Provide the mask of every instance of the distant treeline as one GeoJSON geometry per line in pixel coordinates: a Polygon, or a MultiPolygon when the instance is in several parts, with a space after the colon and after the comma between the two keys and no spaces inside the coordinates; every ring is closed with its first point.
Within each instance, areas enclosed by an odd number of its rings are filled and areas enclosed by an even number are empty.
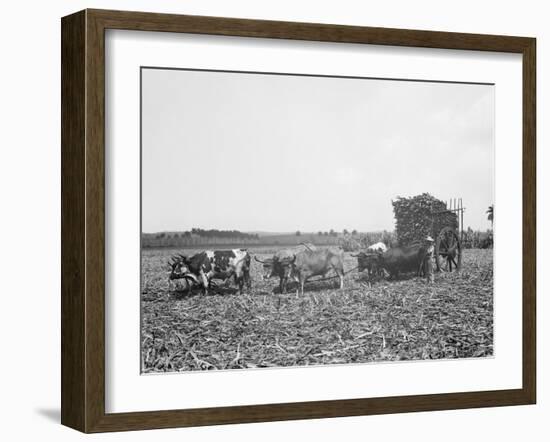
{"type": "MultiPolygon", "coordinates": [[[[378,242],[382,242],[390,248],[398,246],[399,242],[395,231],[382,231],[378,232],[359,233],[351,234],[345,234],[338,238],[338,244],[346,251],[358,251],[378,242]]],[[[462,249],[481,248],[493,248],[493,234],[491,230],[483,231],[475,231],[469,227],[463,232],[462,239],[462,249]]]]}
{"type": "Polygon", "coordinates": [[[142,247],[146,248],[165,247],[182,247],[219,246],[229,246],[272,245],[294,246],[303,242],[307,242],[317,245],[338,245],[340,237],[345,233],[338,233],[331,229],[330,231],[313,233],[304,233],[297,231],[293,233],[279,234],[265,234],[261,235],[254,233],[247,233],[234,230],[225,230],[192,228],[190,231],[176,232],[142,233],[142,247]]]}
{"type": "MultiPolygon", "coordinates": [[[[303,233],[299,231],[285,234],[265,234],[247,233],[234,230],[221,230],[211,229],[207,230],[195,228],[188,231],[176,232],[142,233],[142,247],[146,248],[169,247],[192,247],[215,246],[243,247],[252,246],[295,246],[301,243],[309,243],[319,246],[340,246],[347,251],[360,250],[378,242],[383,242],[389,247],[395,247],[398,243],[395,231],[359,232],[355,230],[350,232],[346,228],[341,232],[331,230],[325,232],[321,231],[314,233],[303,233]]],[[[492,247],[493,243],[492,231],[475,231],[470,228],[464,231],[462,248],[485,248],[492,247]]]]}
{"type": "Polygon", "coordinates": [[[395,232],[383,231],[376,232],[358,233],[354,230],[351,234],[345,233],[339,240],[339,244],[343,249],[345,251],[356,251],[367,248],[369,246],[379,242],[383,242],[387,246],[391,248],[397,246],[397,238],[395,232]]]}
{"type": "Polygon", "coordinates": [[[142,233],[142,247],[178,247],[195,246],[215,244],[255,244],[259,239],[259,235],[241,232],[236,230],[225,230],[192,228],[191,231],[177,232],[142,233]]]}
{"type": "Polygon", "coordinates": [[[493,248],[493,234],[492,230],[482,231],[475,231],[469,227],[464,232],[462,239],[462,244],[464,249],[473,248],[493,248]]]}
{"type": "Polygon", "coordinates": [[[189,231],[183,232],[183,236],[190,236],[195,235],[203,238],[230,239],[252,240],[260,238],[258,234],[253,234],[241,232],[237,230],[223,230],[211,229],[207,230],[198,228],[194,228],[189,231]]]}

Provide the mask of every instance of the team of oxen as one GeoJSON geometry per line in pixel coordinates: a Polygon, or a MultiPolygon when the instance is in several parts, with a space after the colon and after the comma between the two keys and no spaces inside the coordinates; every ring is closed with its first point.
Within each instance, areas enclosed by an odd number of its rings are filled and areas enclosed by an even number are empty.
{"type": "MultiPolygon", "coordinates": [[[[250,273],[252,262],[251,254],[246,248],[229,250],[203,251],[190,256],[180,254],[173,256],[170,262],[170,280],[186,279],[189,288],[200,287],[206,295],[211,287],[218,285],[212,280],[222,280],[224,286],[228,286],[233,279],[241,294],[245,286],[249,290],[252,284],[250,273]]],[[[317,249],[313,246],[302,244],[303,248],[299,249],[280,250],[270,258],[264,260],[254,257],[263,267],[263,279],[279,278],[279,292],[285,294],[288,282],[297,282],[296,294],[303,294],[306,281],[316,275],[324,279],[328,273],[339,280],[340,289],[344,288],[344,251],[340,249],[317,249]]],[[[357,268],[359,272],[367,272],[369,281],[384,278],[386,274],[392,279],[405,272],[414,272],[419,276],[423,272],[426,256],[426,247],[420,243],[405,247],[395,247],[388,249],[384,243],[379,242],[352,256],[357,258],[357,268]]]]}

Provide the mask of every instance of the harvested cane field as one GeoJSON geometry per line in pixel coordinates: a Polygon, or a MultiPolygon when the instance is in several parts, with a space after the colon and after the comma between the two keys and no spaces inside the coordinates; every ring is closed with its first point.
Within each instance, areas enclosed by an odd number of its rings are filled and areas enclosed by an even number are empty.
{"type": "MultiPolygon", "coordinates": [[[[257,261],[252,263],[252,290],[241,295],[233,289],[205,296],[196,291],[189,294],[170,290],[167,261],[176,250],[146,249],[142,251],[142,343],[142,373],[174,371],[242,369],[247,368],[278,367],[452,358],[486,357],[493,355],[493,250],[464,250],[462,271],[458,273],[437,273],[433,285],[411,274],[402,276],[396,281],[380,281],[370,285],[355,269],[346,275],[344,290],[337,289],[337,279],[306,283],[305,295],[297,297],[293,286],[289,284],[289,294],[273,293],[279,279],[262,280],[262,267],[257,261]]],[[[273,255],[275,248],[250,248],[251,255],[264,259],[273,255]]],[[[355,258],[345,253],[345,271],[352,270],[357,264],[355,258]]]]}

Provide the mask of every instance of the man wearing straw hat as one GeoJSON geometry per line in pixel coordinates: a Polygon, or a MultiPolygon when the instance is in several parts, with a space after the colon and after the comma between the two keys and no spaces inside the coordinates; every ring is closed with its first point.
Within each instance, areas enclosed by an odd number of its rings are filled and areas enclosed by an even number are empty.
{"type": "Polygon", "coordinates": [[[434,257],[434,239],[428,235],[425,240],[426,244],[426,251],[424,257],[424,273],[428,282],[433,283],[434,281],[433,259],[434,257]]]}

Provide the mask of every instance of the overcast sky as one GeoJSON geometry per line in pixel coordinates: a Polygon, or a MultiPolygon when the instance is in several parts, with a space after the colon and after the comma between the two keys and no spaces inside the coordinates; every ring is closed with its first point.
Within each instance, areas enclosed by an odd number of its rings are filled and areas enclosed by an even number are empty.
{"type": "Polygon", "coordinates": [[[490,226],[484,211],[493,203],[494,181],[494,87],[489,85],[458,84],[365,79],[353,79],[152,69],[142,69],[142,227],[144,232],[189,230],[193,227],[278,232],[356,229],[360,231],[394,230],[391,199],[428,192],[443,200],[461,197],[466,208],[464,226],[484,230],[490,226]]]}

